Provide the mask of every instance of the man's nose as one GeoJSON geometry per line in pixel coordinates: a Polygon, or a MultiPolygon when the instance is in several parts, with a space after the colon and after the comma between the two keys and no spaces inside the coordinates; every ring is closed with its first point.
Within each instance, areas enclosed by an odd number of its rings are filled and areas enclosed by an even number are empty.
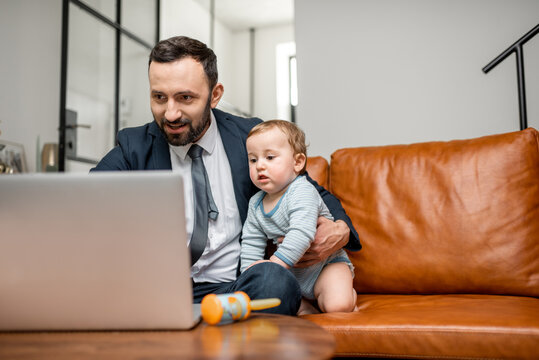
{"type": "Polygon", "coordinates": [[[178,103],[172,99],[167,102],[167,107],[164,116],[167,121],[171,121],[172,122],[182,117],[182,112],[178,103]]]}

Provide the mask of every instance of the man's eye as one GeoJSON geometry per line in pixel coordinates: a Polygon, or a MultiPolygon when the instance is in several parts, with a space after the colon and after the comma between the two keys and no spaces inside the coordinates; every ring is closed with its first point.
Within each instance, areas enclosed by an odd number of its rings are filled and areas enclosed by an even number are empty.
{"type": "Polygon", "coordinates": [[[160,94],[154,94],[153,97],[156,101],[160,101],[161,102],[165,100],[165,96],[160,94]]]}
{"type": "Polygon", "coordinates": [[[182,98],[183,100],[190,101],[192,98],[192,96],[188,95],[183,95],[182,98]]]}

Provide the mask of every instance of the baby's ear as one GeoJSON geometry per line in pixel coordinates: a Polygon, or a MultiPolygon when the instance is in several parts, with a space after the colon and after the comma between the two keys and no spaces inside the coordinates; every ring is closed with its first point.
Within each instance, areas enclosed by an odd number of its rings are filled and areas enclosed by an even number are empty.
{"type": "Polygon", "coordinates": [[[297,174],[301,173],[305,166],[306,160],[306,155],[302,153],[297,153],[299,154],[294,155],[294,161],[295,159],[294,165],[294,169],[297,174]]]}

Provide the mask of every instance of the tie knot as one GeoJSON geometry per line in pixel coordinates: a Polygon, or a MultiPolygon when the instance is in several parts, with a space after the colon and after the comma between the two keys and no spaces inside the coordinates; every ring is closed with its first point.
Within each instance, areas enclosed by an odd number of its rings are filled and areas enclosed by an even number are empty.
{"type": "Polygon", "coordinates": [[[203,150],[203,148],[196,144],[193,144],[190,148],[187,153],[190,158],[192,159],[201,157],[203,150]]]}

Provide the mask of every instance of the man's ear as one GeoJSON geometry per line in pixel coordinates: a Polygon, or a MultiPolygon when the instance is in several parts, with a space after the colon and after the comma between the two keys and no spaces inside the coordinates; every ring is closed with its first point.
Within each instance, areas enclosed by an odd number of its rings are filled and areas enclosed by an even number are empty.
{"type": "Polygon", "coordinates": [[[212,109],[216,107],[218,104],[223,95],[224,91],[224,88],[222,84],[221,83],[217,83],[214,87],[212,91],[211,98],[211,107],[212,109]]]}
{"type": "Polygon", "coordinates": [[[299,153],[294,156],[294,169],[297,174],[299,174],[304,167],[307,159],[306,160],[306,155],[302,153],[299,153]]]}

